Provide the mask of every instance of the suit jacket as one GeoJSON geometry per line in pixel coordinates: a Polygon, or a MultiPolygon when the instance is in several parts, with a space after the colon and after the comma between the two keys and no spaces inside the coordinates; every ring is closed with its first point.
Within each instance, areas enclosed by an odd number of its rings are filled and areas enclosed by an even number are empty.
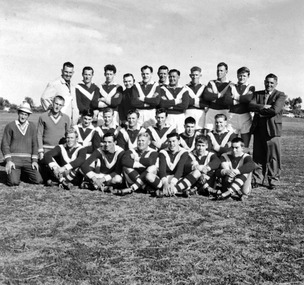
{"type": "Polygon", "coordinates": [[[282,130],[282,117],[283,109],[287,96],[282,92],[274,89],[266,103],[265,100],[265,90],[254,92],[253,97],[249,104],[249,110],[255,112],[255,113],[251,128],[251,133],[254,133],[256,128],[257,128],[261,119],[266,119],[267,129],[268,134],[270,137],[281,136],[282,130]],[[266,104],[272,106],[269,108],[265,108],[264,105],[266,104]]]}

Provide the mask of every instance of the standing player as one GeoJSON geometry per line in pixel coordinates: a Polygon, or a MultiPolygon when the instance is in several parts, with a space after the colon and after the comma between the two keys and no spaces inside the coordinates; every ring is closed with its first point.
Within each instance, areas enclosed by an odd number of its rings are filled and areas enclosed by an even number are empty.
{"type": "Polygon", "coordinates": [[[101,95],[95,94],[92,100],[92,108],[99,111],[98,120],[97,126],[98,125],[102,124],[103,110],[108,107],[113,108],[114,112],[114,117],[116,122],[119,123],[119,119],[117,110],[120,103],[121,103],[123,90],[121,86],[114,82],[116,71],[116,66],[109,64],[104,67],[105,83],[102,84],[100,90],[101,95]]]}
{"type": "Polygon", "coordinates": [[[158,74],[157,72],[159,79],[158,83],[159,85],[160,86],[165,86],[167,85],[167,81],[169,69],[167,66],[163,65],[158,68],[158,74]]]}
{"type": "Polygon", "coordinates": [[[205,128],[210,131],[214,128],[214,117],[218,114],[224,114],[229,119],[229,107],[232,103],[232,99],[231,88],[232,82],[227,80],[228,66],[226,63],[222,62],[217,65],[217,79],[209,81],[209,82],[203,93],[203,99],[208,102],[209,106],[208,111],[206,115],[205,128]]]}
{"type": "Polygon", "coordinates": [[[236,134],[240,134],[244,142],[245,147],[245,151],[248,151],[250,140],[251,135],[250,132],[250,128],[252,123],[252,119],[249,110],[249,103],[253,96],[253,92],[255,91],[255,87],[248,83],[247,82],[250,75],[250,70],[246,67],[242,67],[237,70],[238,83],[235,85],[231,85],[232,92],[233,98],[233,105],[230,106],[230,120],[232,128],[235,130],[236,134]]]}
{"type": "Polygon", "coordinates": [[[100,97],[100,89],[93,82],[92,84],[92,79],[94,75],[94,71],[92,67],[88,66],[84,67],[82,72],[83,82],[76,85],[76,96],[77,104],[80,114],[82,114],[84,110],[88,110],[91,106],[91,102],[94,96],[99,97],[100,97]]]}
{"type": "Polygon", "coordinates": [[[185,113],[185,118],[189,117],[193,117],[196,121],[199,128],[200,129],[204,129],[205,125],[205,121],[206,111],[208,107],[208,102],[204,101],[202,95],[205,88],[205,85],[204,85],[200,83],[201,73],[201,68],[196,66],[195,66],[191,68],[190,73],[191,82],[185,86],[189,87],[188,88],[189,96],[189,105],[185,113]]]}
{"type": "Polygon", "coordinates": [[[188,106],[189,102],[189,94],[186,87],[181,87],[178,83],[180,76],[180,71],[176,70],[177,69],[173,69],[169,71],[169,86],[162,86],[160,90],[161,99],[160,102],[160,107],[166,109],[168,113],[167,122],[172,126],[176,127],[177,132],[182,132],[184,123],[185,116],[185,112],[188,106]]]}
{"type": "Polygon", "coordinates": [[[146,129],[142,127],[138,124],[139,114],[138,110],[134,109],[131,109],[128,114],[127,118],[128,122],[128,126],[121,128],[118,134],[117,139],[117,143],[122,149],[126,150],[135,148],[137,145],[137,138],[139,134],[146,131],[146,129]]]}
{"type": "Polygon", "coordinates": [[[145,126],[152,125],[155,123],[154,117],[155,113],[155,108],[159,105],[160,99],[157,89],[158,89],[158,84],[152,80],[153,71],[153,67],[145,65],[141,69],[142,82],[136,83],[132,86],[131,104],[132,108],[137,108],[140,115],[139,122],[143,127],[143,123],[145,126]]]}
{"type": "Polygon", "coordinates": [[[88,182],[84,182],[81,186],[81,188],[92,189],[99,189],[103,191],[109,190],[109,186],[116,186],[121,185],[123,180],[121,175],[122,171],[121,159],[123,155],[123,149],[116,145],[116,139],[113,133],[106,133],[102,138],[102,147],[100,147],[92,153],[92,155],[81,165],[81,170],[88,182]],[[93,169],[91,166],[92,164],[97,166],[93,169]]]}
{"type": "Polygon", "coordinates": [[[55,96],[58,95],[62,96],[65,100],[65,104],[61,110],[61,112],[65,113],[70,119],[72,125],[76,124],[78,120],[79,115],[79,111],[77,105],[75,94],[75,86],[72,84],[71,79],[74,73],[74,65],[69,62],[65,62],[61,71],[62,72],[61,77],[49,83],[46,88],[41,97],[41,104],[45,111],[49,110],[55,96]]]}

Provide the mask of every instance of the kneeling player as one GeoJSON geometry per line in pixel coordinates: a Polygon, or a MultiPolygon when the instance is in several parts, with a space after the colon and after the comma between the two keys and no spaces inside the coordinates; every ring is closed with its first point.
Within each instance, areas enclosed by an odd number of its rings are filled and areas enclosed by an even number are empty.
{"type": "Polygon", "coordinates": [[[122,184],[122,178],[121,174],[122,170],[121,163],[121,159],[124,152],[122,148],[116,145],[115,134],[109,132],[104,135],[102,139],[102,146],[95,150],[89,158],[85,161],[81,167],[81,170],[87,179],[89,181],[82,184],[82,188],[93,189],[99,189],[103,191],[110,190],[110,186],[116,186],[122,184]],[[92,165],[95,165],[95,168],[92,168],[92,165]]]}
{"type": "Polygon", "coordinates": [[[196,136],[195,145],[195,150],[189,155],[192,159],[192,170],[198,170],[200,173],[200,177],[196,184],[198,191],[198,193],[204,195],[204,194],[215,195],[217,190],[214,190],[215,178],[215,170],[219,168],[220,164],[220,160],[214,152],[208,151],[208,141],[207,137],[203,135],[196,136]]]}
{"type": "Polygon", "coordinates": [[[159,177],[154,174],[149,173],[146,178],[155,189],[157,189],[156,193],[158,197],[167,196],[174,196],[178,193],[184,194],[188,197],[188,192],[190,188],[197,180],[200,176],[200,172],[197,170],[192,171],[191,173],[184,173],[186,162],[189,157],[188,151],[187,151],[179,146],[180,142],[180,136],[176,133],[172,133],[167,135],[168,143],[168,147],[160,151],[159,156],[159,177]],[[187,175],[183,178],[182,178],[184,174],[187,175]]]}
{"type": "Polygon", "coordinates": [[[232,145],[232,150],[230,153],[226,153],[221,156],[221,168],[218,172],[218,176],[222,178],[222,193],[218,197],[219,200],[228,199],[230,196],[235,199],[241,200],[243,195],[249,194],[251,187],[251,176],[252,172],[255,168],[255,164],[249,154],[244,153],[244,141],[240,138],[234,138],[231,143],[232,145]]]}
{"type": "Polygon", "coordinates": [[[139,133],[137,140],[137,147],[133,149],[126,151],[122,159],[123,172],[126,179],[127,185],[130,185],[130,187],[117,192],[117,194],[126,194],[131,193],[138,190],[142,190],[146,188],[147,184],[146,177],[148,173],[156,174],[157,170],[156,161],[157,163],[158,154],[155,150],[149,147],[151,143],[151,136],[147,133],[139,133]]]}
{"type": "Polygon", "coordinates": [[[73,185],[80,184],[82,177],[79,172],[79,168],[86,159],[86,154],[87,150],[77,143],[78,136],[77,131],[72,128],[67,131],[65,136],[66,140],[66,143],[62,145],[58,145],[54,148],[45,154],[44,158],[44,162],[50,167],[45,171],[49,172],[45,175],[54,178],[47,181],[47,185],[52,186],[52,179],[59,181],[59,186],[65,189],[70,190],[73,185]]]}

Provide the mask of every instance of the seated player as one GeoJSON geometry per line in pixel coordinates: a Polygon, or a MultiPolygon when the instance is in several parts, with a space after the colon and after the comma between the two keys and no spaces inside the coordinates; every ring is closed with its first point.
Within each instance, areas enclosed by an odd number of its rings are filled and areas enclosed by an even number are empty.
{"type": "Polygon", "coordinates": [[[209,149],[215,152],[218,156],[219,157],[224,153],[229,151],[231,146],[231,140],[236,137],[238,136],[232,132],[234,131],[232,131],[227,129],[227,118],[225,114],[217,114],[215,117],[215,130],[207,134],[209,138],[209,149]]]}
{"type": "Polygon", "coordinates": [[[180,134],[180,146],[187,150],[187,151],[191,151],[195,149],[195,139],[200,132],[198,131],[196,131],[196,120],[192,117],[187,117],[185,120],[184,128],[184,132],[180,134]]]}
{"type": "Polygon", "coordinates": [[[73,127],[76,131],[78,135],[78,139],[77,142],[84,147],[88,147],[87,150],[87,154],[92,153],[92,143],[93,137],[95,133],[95,128],[92,124],[94,114],[92,109],[87,109],[82,112],[81,117],[81,121],[82,122],[77,125],[73,126],[73,127]]]}
{"type": "Polygon", "coordinates": [[[117,144],[122,148],[125,150],[132,149],[136,147],[137,145],[137,140],[138,134],[146,131],[145,128],[141,127],[138,122],[139,117],[140,115],[137,109],[131,109],[128,113],[127,119],[128,123],[128,126],[121,128],[117,136],[117,144]]]}
{"type": "Polygon", "coordinates": [[[113,186],[118,187],[117,185],[121,185],[123,180],[121,174],[122,172],[121,159],[124,152],[123,149],[116,145],[116,139],[114,134],[108,131],[102,138],[102,146],[95,150],[92,154],[81,166],[81,170],[84,175],[87,182],[82,183],[81,188],[92,189],[99,189],[105,191],[110,190],[109,186],[113,186]],[[94,165],[94,168],[91,167],[94,165]]]}
{"type": "Polygon", "coordinates": [[[137,147],[135,149],[131,149],[125,152],[122,159],[123,172],[126,179],[126,182],[129,187],[118,192],[118,194],[125,194],[140,190],[146,190],[147,182],[146,177],[148,173],[152,173],[156,174],[157,170],[156,161],[157,163],[158,154],[155,150],[149,147],[151,140],[151,136],[147,133],[142,133],[138,135],[137,143],[137,147]]]}
{"type": "Polygon", "coordinates": [[[103,112],[103,124],[96,128],[96,132],[95,132],[92,140],[93,142],[93,149],[95,150],[101,146],[103,136],[108,132],[113,133],[116,138],[120,129],[120,128],[117,123],[114,119],[114,113],[113,109],[109,108],[105,108],[103,112]]]}
{"type": "Polygon", "coordinates": [[[77,131],[72,128],[65,133],[66,143],[64,144],[58,145],[53,149],[46,153],[44,157],[44,163],[49,167],[47,168],[48,174],[45,176],[52,177],[48,179],[46,184],[49,186],[53,185],[54,180],[59,182],[59,187],[67,190],[71,189],[73,185],[80,185],[82,178],[82,176],[79,171],[79,167],[82,165],[86,158],[86,148],[84,148],[79,144],[77,143],[78,135],[77,131]]]}
{"type": "Polygon", "coordinates": [[[203,135],[198,135],[195,140],[195,149],[190,154],[192,170],[198,170],[200,173],[200,177],[197,182],[196,185],[199,194],[206,195],[204,194],[213,195],[217,193],[214,189],[215,180],[216,176],[215,175],[215,171],[219,168],[220,164],[220,160],[214,152],[208,151],[208,138],[203,135]]]}
{"type": "Polygon", "coordinates": [[[159,197],[166,196],[175,196],[176,193],[188,195],[188,192],[191,186],[194,185],[197,180],[200,176],[200,172],[197,170],[195,170],[190,173],[184,173],[185,166],[189,156],[188,152],[184,149],[179,146],[180,142],[179,134],[175,133],[167,134],[168,143],[168,147],[164,149],[159,152],[159,177],[153,173],[147,173],[146,179],[150,184],[152,188],[157,189],[155,194],[159,197]]]}
{"type": "Polygon", "coordinates": [[[1,148],[5,161],[5,170],[7,174],[7,186],[16,186],[20,184],[21,179],[21,175],[25,177],[30,182],[34,184],[39,184],[43,182],[39,172],[38,159],[38,149],[37,134],[35,124],[27,120],[32,112],[30,106],[27,102],[23,102],[18,108],[18,119],[12,122],[8,123],[5,127],[2,139],[1,148]]]}
{"type": "Polygon", "coordinates": [[[244,153],[244,141],[240,138],[237,137],[232,140],[232,152],[223,154],[221,158],[221,168],[217,171],[217,175],[222,179],[222,193],[216,199],[222,200],[231,197],[237,200],[241,200],[244,195],[248,195],[251,189],[251,180],[252,172],[255,168],[255,164],[249,154],[244,153]]]}
{"type": "Polygon", "coordinates": [[[151,147],[158,150],[162,149],[166,147],[167,135],[170,133],[175,132],[175,131],[174,127],[166,123],[167,113],[166,109],[162,108],[160,108],[156,110],[156,117],[155,115],[156,120],[156,124],[157,125],[148,127],[147,132],[151,137],[151,147]]]}
{"type": "Polygon", "coordinates": [[[247,83],[248,79],[250,75],[250,71],[247,67],[243,67],[237,70],[238,83],[231,86],[233,98],[233,105],[230,106],[230,122],[232,127],[235,131],[236,134],[240,134],[241,137],[244,141],[246,151],[248,151],[251,135],[250,130],[252,122],[252,118],[249,109],[249,103],[253,97],[253,92],[255,91],[255,87],[247,83]]]}

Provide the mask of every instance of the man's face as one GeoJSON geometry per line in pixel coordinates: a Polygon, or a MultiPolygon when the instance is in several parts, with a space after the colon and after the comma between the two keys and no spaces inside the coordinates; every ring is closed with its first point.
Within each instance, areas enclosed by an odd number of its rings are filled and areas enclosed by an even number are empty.
{"type": "Polygon", "coordinates": [[[166,113],[160,113],[158,114],[157,114],[155,118],[156,118],[157,124],[159,126],[164,126],[166,122],[166,113]]]}
{"type": "Polygon", "coordinates": [[[142,80],[144,83],[148,83],[150,82],[152,78],[152,74],[149,68],[145,69],[141,72],[142,80]]]}
{"type": "Polygon", "coordinates": [[[74,72],[74,68],[73,67],[69,67],[65,66],[62,70],[62,75],[63,79],[67,82],[71,82],[70,81],[74,72]]]}
{"type": "Polygon", "coordinates": [[[171,72],[169,75],[169,85],[172,86],[176,86],[178,85],[179,77],[178,73],[176,72],[171,72]]]}
{"type": "Polygon", "coordinates": [[[75,133],[68,133],[66,137],[66,144],[68,148],[71,148],[75,146],[77,142],[77,138],[75,133]]]}
{"type": "Polygon", "coordinates": [[[218,67],[217,68],[217,76],[218,80],[225,79],[228,72],[229,71],[227,71],[225,66],[220,66],[218,67]]]}
{"type": "Polygon", "coordinates": [[[93,71],[91,70],[84,70],[83,75],[82,73],[83,78],[83,82],[86,84],[87,84],[91,83],[93,75],[93,71]]]}
{"type": "Polygon", "coordinates": [[[111,125],[111,124],[113,120],[113,113],[111,112],[106,112],[103,114],[103,118],[105,126],[107,126],[111,125]]]}
{"type": "Polygon", "coordinates": [[[165,83],[166,83],[168,75],[168,70],[166,69],[160,69],[158,72],[159,82],[164,84],[165,83]]]}
{"type": "Polygon", "coordinates": [[[236,143],[232,143],[232,147],[231,145],[233,156],[238,157],[243,155],[243,152],[244,148],[241,143],[242,142],[238,142],[236,143]]]}
{"type": "Polygon", "coordinates": [[[136,113],[130,113],[132,114],[128,114],[127,120],[128,120],[129,127],[135,127],[137,124],[138,118],[136,113]]]}
{"type": "Polygon", "coordinates": [[[29,114],[25,112],[21,111],[19,111],[18,114],[18,120],[20,123],[21,124],[25,123],[27,120],[29,116],[29,114]]]}
{"type": "Polygon", "coordinates": [[[55,98],[54,102],[53,103],[53,112],[54,114],[58,114],[61,110],[64,105],[64,101],[59,99],[60,98],[55,98]]]}
{"type": "Polygon", "coordinates": [[[114,71],[108,70],[104,73],[105,78],[107,83],[110,83],[114,81],[114,77],[115,75],[114,71]]]}
{"type": "Polygon", "coordinates": [[[147,137],[143,136],[140,136],[137,141],[137,146],[138,150],[143,151],[145,151],[148,147],[150,145],[150,141],[147,137]]]}
{"type": "Polygon", "coordinates": [[[220,117],[221,118],[217,118],[215,121],[215,123],[216,131],[220,133],[221,132],[222,132],[226,131],[227,123],[227,122],[224,118],[220,117]]]}
{"type": "Polygon", "coordinates": [[[238,83],[243,85],[246,84],[249,77],[248,73],[246,72],[242,73],[237,74],[238,82],[238,83]]]}
{"type": "Polygon", "coordinates": [[[177,137],[175,136],[168,139],[168,149],[172,152],[176,152],[179,148],[179,141],[177,137]]]}
{"type": "Polygon", "coordinates": [[[265,90],[269,93],[270,93],[275,89],[277,85],[277,81],[273,78],[267,78],[267,80],[266,78],[264,82],[265,88],[265,90]]]}
{"type": "Polygon", "coordinates": [[[126,89],[130,89],[134,84],[134,80],[132,76],[126,76],[128,77],[124,77],[123,80],[124,85],[126,89]]]}
{"type": "Polygon", "coordinates": [[[199,155],[200,155],[206,152],[207,148],[208,148],[208,144],[203,142],[198,142],[196,145],[196,150],[199,155]]]}
{"type": "Polygon", "coordinates": [[[115,146],[115,142],[112,136],[108,136],[110,137],[105,137],[103,140],[103,146],[105,151],[110,152],[114,152],[115,146]]]}
{"type": "Polygon", "coordinates": [[[189,75],[191,79],[192,84],[193,83],[194,84],[198,84],[201,76],[201,73],[198,71],[194,71],[189,75]]]}
{"type": "Polygon", "coordinates": [[[190,123],[186,123],[188,124],[184,125],[185,130],[185,134],[188,136],[193,136],[195,132],[195,124],[190,123]]]}
{"type": "Polygon", "coordinates": [[[85,126],[85,128],[91,125],[93,118],[90,116],[83,116],[82,119],[82,124],[84,128],[85,126]]]}

